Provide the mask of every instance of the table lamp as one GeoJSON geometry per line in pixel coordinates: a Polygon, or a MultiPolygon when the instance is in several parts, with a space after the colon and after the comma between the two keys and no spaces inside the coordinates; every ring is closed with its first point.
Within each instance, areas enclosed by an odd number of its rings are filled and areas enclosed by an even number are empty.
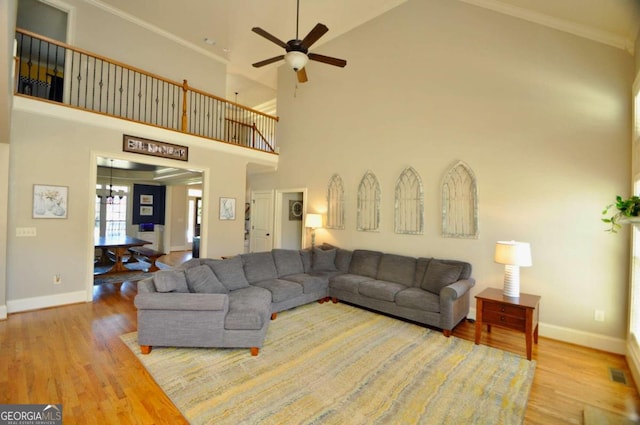
{"type": "Polygon", "coordinates": [[[520,275],[519,268],[531,266],[532,264],[530,244],[525,242],[507,241],[497,241],[496,246],[494,260],[497,263],[505,265],[504,286],[503,294],[507,297],[519,298],[520,294],[520,275]]]}
{"type": "Polygon", "coordinates": [[[306,214],[305,223],[305,227],[312,229],[311,238],[311,244],[313,249],[315,243],[315,229],[322,227],[322,216],[319,214],[306,214]]]}

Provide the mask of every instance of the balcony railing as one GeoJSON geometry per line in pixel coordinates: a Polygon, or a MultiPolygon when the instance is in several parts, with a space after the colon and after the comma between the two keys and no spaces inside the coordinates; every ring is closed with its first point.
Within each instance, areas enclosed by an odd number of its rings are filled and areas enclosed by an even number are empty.
{"type": "Polygon", "coordinates": [[[273,153],[277,150],[275,136],[278,118],[243,106],[197,89],[189,87],[187,80],[179,83],[130,66],[18,28],[16,32],[17,46],[17,79],[15,87],[16,93],[128,120],[273,153]]]}

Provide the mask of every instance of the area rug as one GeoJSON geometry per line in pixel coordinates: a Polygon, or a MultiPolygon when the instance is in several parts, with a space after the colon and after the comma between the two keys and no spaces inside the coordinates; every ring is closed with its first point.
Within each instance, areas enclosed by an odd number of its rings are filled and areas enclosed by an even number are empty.
{"type": "Polygon", "coordinates": [[[265,343],[257,357],[252,357],[248,349],[154,348],[150,354],[141,356],[135,332],[120,336],[191,424],[493,424],[522,424],[536,364],[514,354],[454,337],[446,338],[439,332],[344,304],[320,304],[314,303],[280,313],[270,325],[265,343]]]}

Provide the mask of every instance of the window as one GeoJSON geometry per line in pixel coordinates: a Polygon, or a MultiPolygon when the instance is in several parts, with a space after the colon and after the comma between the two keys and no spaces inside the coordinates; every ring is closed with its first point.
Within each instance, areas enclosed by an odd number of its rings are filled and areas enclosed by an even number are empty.
{"type": "Polygon", "coordinates": [[[188,214],[187,237],[187,242],[192,244],[195,236],[200,236],[200,230],[202,214],[202,190],[189,188],[187,192],[188,200],[188,214]]]}
{"type": "Polygon", "coordinates": [[[127,232],[127,208],[129,187],[125,186],[114,186],[110,188],[106,185],[98,185],[96,186],[97,192],[101,194],[96,196],[96,212],[94,234],[96,237],[101,236],[109,237],[126,236],[127,232]],[[113,197],[108,197],[111,192],[113,197]]]}
{"type": "MultiPolygon", "coordinates": [[[[640,226],[633,224],[632,229],[631,275],[630,303],[629,332],[632,338],[630,342],[634,345],[637,351],[640,347],[640,226]]],[[[634,194],[640,196],[640,89],[640,75],[636,80],[633,89],[633,133],[632,137],[633,149],[633,167],[635,175],[634,188],[634,194]]]]}

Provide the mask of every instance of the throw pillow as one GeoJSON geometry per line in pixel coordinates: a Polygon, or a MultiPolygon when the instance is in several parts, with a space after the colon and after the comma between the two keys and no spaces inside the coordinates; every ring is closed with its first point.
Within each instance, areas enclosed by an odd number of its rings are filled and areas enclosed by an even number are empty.
{"type": "Polygon", "coordinates": [[[312,270],[317,272],[324,271],[337,271],[335,264],[336,253],[337,251],[336,249],[322,250],[324,249],[314,248],[312,258],[312,270]]]}
{"type": "Polygon", "coordinates": [[[187,287],[185,275],[184,271],[180,270],[160,270],[155,273],[153,277],[154,284],[157,292],[174,292],[181,286],[187,287]]]}
{"type": "Polygon", "coordinates": [[[211,269],[211,268],[206,265],[200,265],[200,266],[189,268],[185,272],[187,283],[190,291],[196,293],[203,293],[226,294],[230,291],[220,282],[211,269]]]}
{"type": "Polygon", "coordinates": [[[216,276],[229,291],[245,288],[250,286],[245,276],[241,256],[236,256],[231,258],[222,260],[207,261],[206,264],[211,267],[216,276]]]}
{"type": "Polygon", "coordinates": [[[461,265],[448,264],[437,260],[432,260],[428,266],[421,284],[421,288],[438,295],[443,287],[447,286],[455,282],[459,279],[462,269],[461,265]]]}

